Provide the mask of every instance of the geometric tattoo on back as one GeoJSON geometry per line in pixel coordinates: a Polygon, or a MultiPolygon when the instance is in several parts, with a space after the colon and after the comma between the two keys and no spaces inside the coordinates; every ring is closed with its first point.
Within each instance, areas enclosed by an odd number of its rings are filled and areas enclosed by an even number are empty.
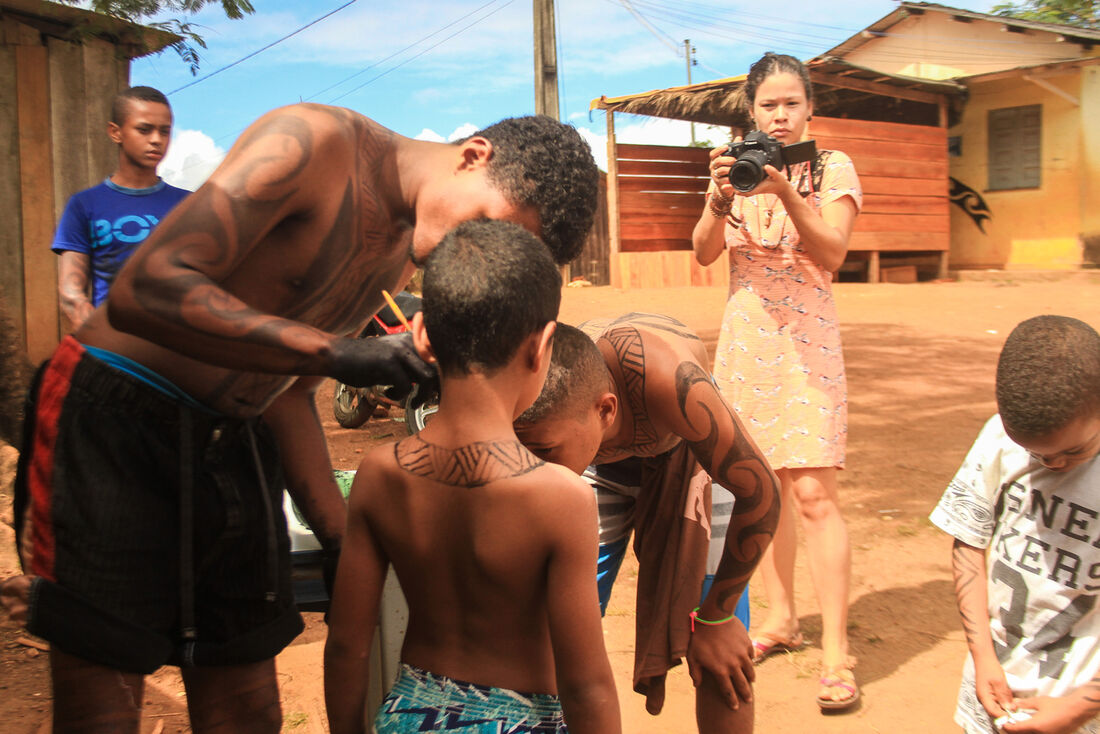
{"type": "Polygon", "coordinates": [[[483,486],[493,481],[520,476],[541,467],[545,462],[535,456],[520,441],[478,441],[455,449],[445,448],[428,443],[414,436],[395,444],[395,458],[400,467],[411,474],[453,486],[472,488],[483,486]]]}

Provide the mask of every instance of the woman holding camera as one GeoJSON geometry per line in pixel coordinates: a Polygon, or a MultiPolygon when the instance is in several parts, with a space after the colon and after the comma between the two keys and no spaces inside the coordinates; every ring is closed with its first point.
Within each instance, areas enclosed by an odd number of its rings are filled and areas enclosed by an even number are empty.
{"type": "MultiPolygon", "coordinates": [[[[766,164],[761,182],[746,192],[736,191],[728,176],[735,160],[723,145],[710,153],[710,182],[706,206],[693,232],[694,253],[702,265],[713,263],[727,247],[730,261],[730,287],[716,354],[715,377],[724,396],[736,411],[782,481],[781,515],[776,533],[759,566],[768,601],[768,615],[753,639],[757,663],[773,653],[800,649],[804,644],[795,608],[793,581],[797,540],[795,513],[801,518],[822,618],[822,671],[817,701],[822,709],[849,709],[860,697],[848,651],[847,623],[851,549],[838,501],[837,470],[844,467],[847,426],[847,392],[835,305],[830,286],[833,274],[844,261],[852,228],[862,202],[861,188],[850,158],[840,151],[819,151],[814,161],[778,168],[766,164]]],[[[768,53],[751,67],[742,91],[756,129],[787,145],[801,141],[814,106],[808,70],[794,57],[768,53]]]]}

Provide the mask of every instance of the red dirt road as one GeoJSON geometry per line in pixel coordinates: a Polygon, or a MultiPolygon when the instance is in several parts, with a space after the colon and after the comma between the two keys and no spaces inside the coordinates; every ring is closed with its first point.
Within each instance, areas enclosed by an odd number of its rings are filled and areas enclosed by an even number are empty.
{"type": "MultiPolygon", "coordinates": [[[[853,544],[850,632],[864,702],[854,713],[822,716],[813,702],[820,659],[820,622],[803,553],[799,557],[796,586],[802,627],[810,644],[804,651],[767,660],[757,671],[756,729],[761,732],[890,732],[894,734],[957,731],[950,719],[965,647],[954,604],[949,563],[949,540],[925,519],[982,425],[995,409],[992,386],[996,356],[1007,333],[1022,319],[1040,313],[1062,313],[1100,326],[1100,272],[1053,275],[1000,274],[981,281],[903,285],[839,284],[836,288],[849,377],[850,419],[848,470],[841,473],[841,497],[853,544]]],[[[695,731],[691,683],[682,666],[670,675],[665,713],[655,718],[645,713],[642,699],[629,689],[633,650],[633,583],[637,567],[628,562],[622,572],[603,626],[623,708],[625,733],[664,734],[695,731]]],[[[695,328],[713,353],[724,300],[723,290],[702,288],[620,291],[608,288],[566,289],[561,318],[567,322],[637,310],[671,314],[695,328]]],[[[7,625],[0,630],[0,733],[47,732],[49,689],[45,656],[17,641],[21,633],[7,625]]],[[[311,614],[309,628],[278,660],[286,732],[324,732],[320,661],[325,627],[311,614]]],[[[331,418],[330,388],[318,398],[336,468],[354,468],[363,449],[374,442],[403,435],[403,423],[376,420],[359,430],[340,429],[331,418]]],[[[165,733],[189,731],[177,674],[166,668],[150,678],[146,691],[146,734],[163,722],[165,733]]],[[[10,520],[10,454],[0,454],[0,515],[10,520]]],[[[9,527],[0,524],[0,578],[14,572],[9,527]]],[[[753,587],[754,614],[764,603],[753,587]]]]}

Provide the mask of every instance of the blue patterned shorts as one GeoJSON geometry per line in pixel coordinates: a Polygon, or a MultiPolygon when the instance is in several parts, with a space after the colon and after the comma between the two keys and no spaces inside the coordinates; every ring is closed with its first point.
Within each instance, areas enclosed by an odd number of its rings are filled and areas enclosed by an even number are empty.
{"type": "Polygon", "coordinates": [[[396,683],[382,704],[374,722],[377,734],[403,734],[409,732],[464,732],[470,734],[560,734],[567,733],[559,697],[549,694],[525,694],[499,688],[468,683],[437,675],[403,663],[396,683]]]}

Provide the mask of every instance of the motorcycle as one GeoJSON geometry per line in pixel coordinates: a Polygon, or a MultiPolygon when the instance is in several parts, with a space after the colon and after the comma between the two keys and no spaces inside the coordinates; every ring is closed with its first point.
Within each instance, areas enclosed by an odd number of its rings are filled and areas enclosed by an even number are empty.
{"type": "MultiPolygon", "coordinates": [[[[417,390],[416,386],[403,401],[396,401],[386,396],[387,385],[377,385],[365,387],[354,387],[338,382],[334,392],[333,408],[334,416],[339,425],[345,428],[358,428],[367,422],[379,407],[399,407],[404,409],[406,427],[411,434],[419,433],[438,409],[438,396],[414,407],[417,390]]],[[[372,338],[385,335],[401,333],[407,331],[406,323],[388,305],[375,315],[360,334],[358,338],[372,338]]],[[[393,299],[406,320],[422,309],[422,299],[412,294],[403,291],[393,299]]]]}

